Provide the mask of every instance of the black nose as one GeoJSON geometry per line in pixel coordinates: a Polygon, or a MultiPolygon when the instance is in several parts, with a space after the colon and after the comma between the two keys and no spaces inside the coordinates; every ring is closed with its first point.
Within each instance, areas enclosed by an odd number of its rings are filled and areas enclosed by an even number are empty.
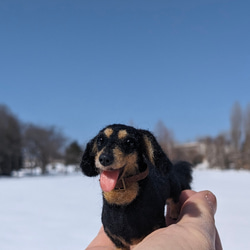
{"type": "Polygon", "coordinates": [[[108,166],[112,164],[114,159],[112,154],[106,154],[104,153],[100,155],[99,159],[100,163],[104,166],[108,166]]]}

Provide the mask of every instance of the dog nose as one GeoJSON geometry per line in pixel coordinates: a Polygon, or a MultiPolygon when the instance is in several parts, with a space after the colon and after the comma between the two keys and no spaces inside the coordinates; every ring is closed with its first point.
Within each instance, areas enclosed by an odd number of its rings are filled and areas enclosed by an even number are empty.
{"type": "Polygon", "coordinates": [[[101,154],[99,158],[100,163],[104,166],[108,166],[112,164],[114,159],[112,155],[110,154],[101,154]]]}

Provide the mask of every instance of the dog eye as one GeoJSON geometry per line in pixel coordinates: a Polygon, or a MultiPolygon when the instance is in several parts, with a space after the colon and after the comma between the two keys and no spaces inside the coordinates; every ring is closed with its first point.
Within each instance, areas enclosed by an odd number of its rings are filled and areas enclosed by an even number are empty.
{"type": "Polygon", "coordinates": [[[102,146],[104,142],[105,138],[104,140],[104,137],[100,136],[97,140],[97,142],[98,146],[102,146]]]}
{"type": "Polygon", "coordinates": [[[135,144],[134,140],[130,138],[128,138],[127,140],[126,138],[126,143],[129,147],[133,147],[135,144]]]}

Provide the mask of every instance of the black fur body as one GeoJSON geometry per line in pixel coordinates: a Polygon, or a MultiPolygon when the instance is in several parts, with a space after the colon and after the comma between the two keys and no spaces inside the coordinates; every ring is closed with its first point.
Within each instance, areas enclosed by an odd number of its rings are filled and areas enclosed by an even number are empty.
{"type": "MultiPolygon", "coordinates": [[[[107,127],[100,131],[99,134],[88,143],[84,154],[82,158],[81,167],[84,174],[88,176],[95,176],[105,171],[120,171],[118,182],[122,179],[126,181],[132,176],[140,176],[147,168],[150,171],[146,177],[131,183],[126,183],[126,187],[122,189],[116,189],[107,192],[103,191],[103,200],[102,221],[105,231],[117,248],[128,249],[130,245],[136,244],[153,231],[166,226],[165,221],[164,210],[167,199],[172,201],[172,204],[178,204],[180,194],[182,190],[189,189],[192,178],[191,173],[191,165],[186,162],[180,162],[174,165],[171,162],[163,151],[153,135],[149,131],[137,129],[132,127],[119,124],[114,124],[107,127]]],[[[174,218],[177,211],[172,211],[174,218]]],[[[173,210],[175,210],[177,206],[173,206],[173,210]]]]}

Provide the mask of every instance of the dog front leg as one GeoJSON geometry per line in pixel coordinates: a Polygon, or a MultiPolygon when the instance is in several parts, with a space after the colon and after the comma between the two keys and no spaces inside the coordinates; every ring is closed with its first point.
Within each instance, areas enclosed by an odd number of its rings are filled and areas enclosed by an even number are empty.
{"type": "Polygon", "coordinates": [[[169,206],[169,213],[170,211],[169,217],[174,220],[177,220],[179,216],[180,212],[180,206],[179,202],[174,202],[173,198],[168,198],[166,202],[167,206],[169,206]]]}

